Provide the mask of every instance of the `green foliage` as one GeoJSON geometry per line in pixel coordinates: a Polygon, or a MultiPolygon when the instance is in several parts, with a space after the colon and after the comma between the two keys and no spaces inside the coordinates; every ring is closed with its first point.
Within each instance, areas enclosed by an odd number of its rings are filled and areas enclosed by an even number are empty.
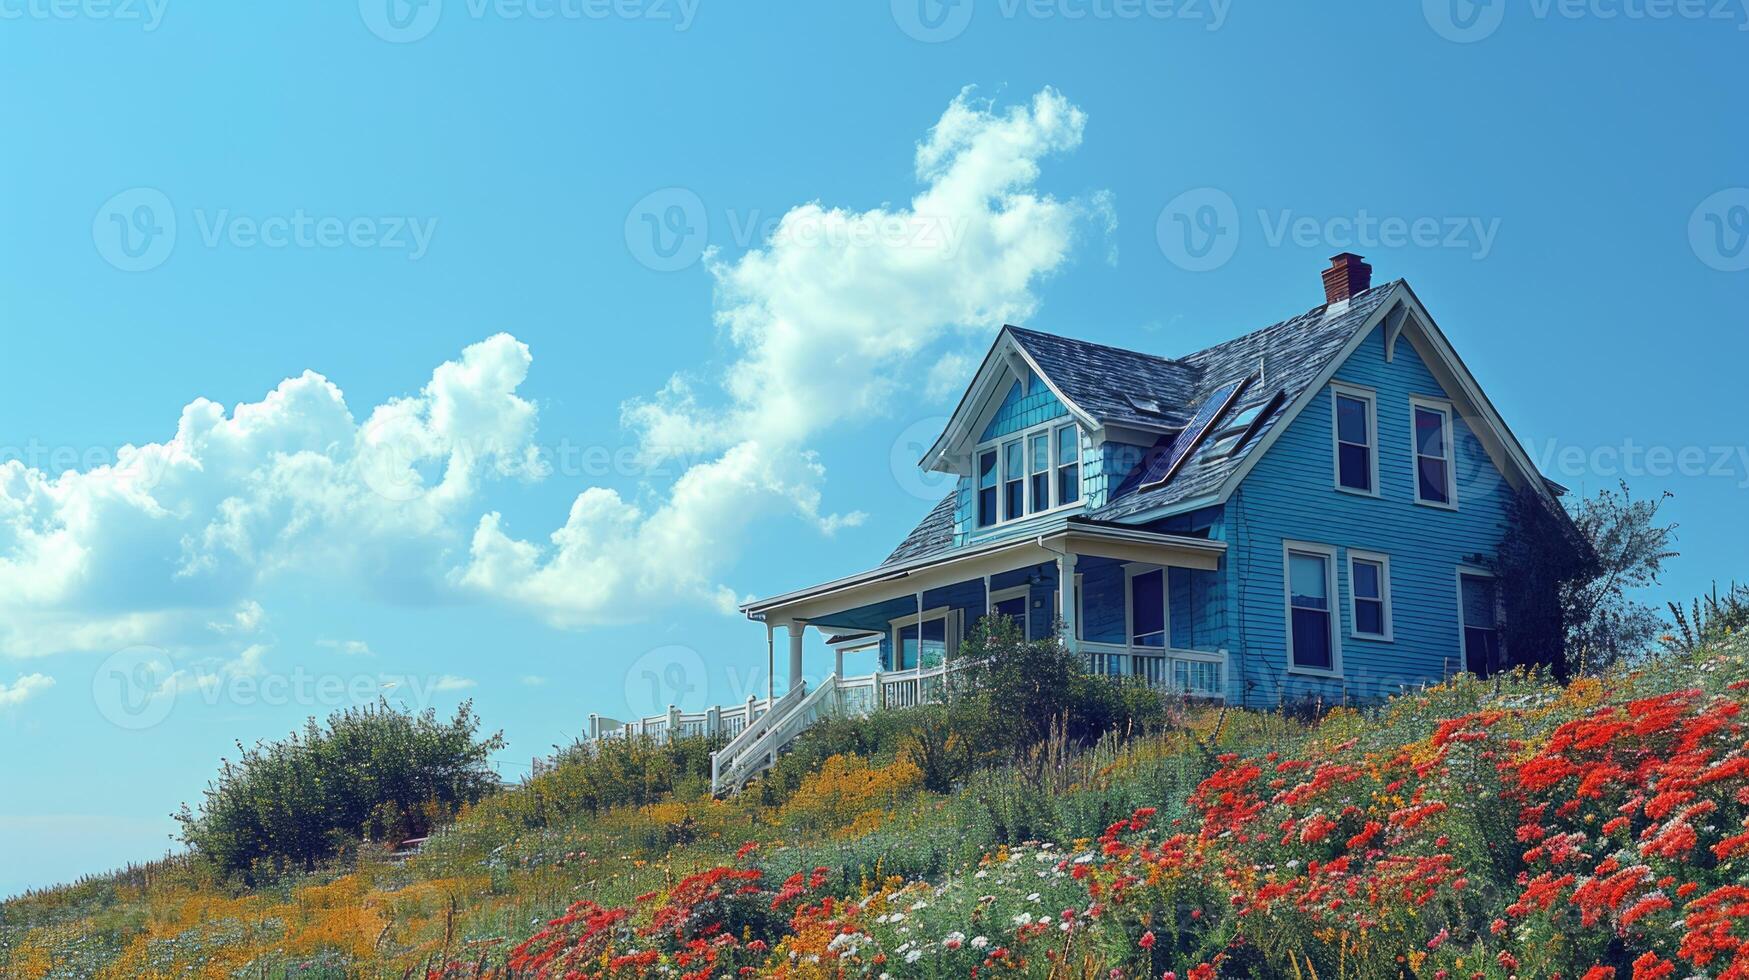
{"type": "Polygon", "coordinates": [[[1508,529],[1490,564],[1499,577],[1506,647],[1520,665],[1548,667],[1560,682],[1580,673],[1595,673],[1650,649],[1662,626],[1652,606],[1632,599],[1634,591],[1657,584],[1665,561],[1677,555],[1671,548],[1676,525],[1659,523],[1658,513],[1668,493],[1652,500],[1634,500],[1624,482],[1617,490],[1606,490],[1580,501],[1564,516],[1527,489],[1508,504],[1508,529]]]}
{"type": "Polygon", "coordinates": [[[1135,680],[1098,677],[1087,672],[1084,659],[1069,652],[1057,637],[1028,642],[1008,617],[994,617],[981,620],[961,647],[960,657],[979,666],[965,672],[957,693],[973,705],[991,730],[983,734],[1016,755],[1051,737],[1053,725],[1061,725],[1061,734],[1074,744],[1090,744],[1112,730],[1142,730],[1158,726],[1165,717],[1165,700],[1158,692],[1135,680]]]}
{"type": "Polygon", "coordinates": [[[711,753],[720,746],[721,740],[690,736],[664,743],[649,739],[611,739],[595,743],[578,743],[564,750],[542,771],[526,780],[517,790],[482,803],[483,817],[499,818],[528,829],[559,824],[579,815],[595,815],[611,808],[642,806],[669,798],[698,799],[709,794],[711,753]]]}
{"type": "Polygon", "coordinates": [[[499,784],[488,757],[505,744],[500,733],[479,739],[480,720],[465,701],[450,721],[440,722],[432,710],[417,715],[382,703],[333,713],[324,726],[311,717],[304,730],[283,741],[242,747],[238,761],[224,760],[218,779],[207,787],[198,815],[185,804],[177,816],[185,843],[223,872],[240,874],[251,880],[264,873],[289,869],[314,870],[319,862],[346,853],[364,839],[389,844],[424,835],[467,805],[494,791],[499,784]]]}
{"type": "Polygon", "coordinates": [[[1674,622],[1675,632],[1662,638],[1666,647],[1677,652],[1692,653],[1706,646],[1720,643],[1749,627],[1749,587],[1734,585],[1721,597],[1716,582],[1711,593],[1695,599],[1687,610],[1675,602],[1668,603],[1674,622]]]}

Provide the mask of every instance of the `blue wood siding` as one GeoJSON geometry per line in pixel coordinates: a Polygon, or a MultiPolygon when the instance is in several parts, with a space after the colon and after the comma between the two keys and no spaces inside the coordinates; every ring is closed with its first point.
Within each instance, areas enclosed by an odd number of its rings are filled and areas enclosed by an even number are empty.
{"type": "Polygon", "coordinates": [[[1445,393],[1407,340],[1397,343],[1393,362],[1385,361],[1381,330],[1375,330],[1337,371],[1335,379],[1377,392],[1380,495],[1376,498],[1342,492],[1333,487],[1332,398],[1327,386],[1286,430],[1227,503],[1222,535],[1232,543],[1226,581],[1234,661],[1229,671],[1229,699],[1262,706],[1317,695],[1329,702],[1374,699],[1461,670],[1456,569],[1494,552],[1504,529],[1509,486],[1463,421],[1454,417],[1456,511],[1415,504],[1411,457],[1410,396],[1445,398],[1445,393]],[[1288,672],[1283,550],[1286,539],[1322,544],[1338,548],[1337,573],[1342,682],[1288,672]],[[1349,548],[1390,555],[1393,642],[1355,639],[1350,621],[1348,555],[1349,548]]]}

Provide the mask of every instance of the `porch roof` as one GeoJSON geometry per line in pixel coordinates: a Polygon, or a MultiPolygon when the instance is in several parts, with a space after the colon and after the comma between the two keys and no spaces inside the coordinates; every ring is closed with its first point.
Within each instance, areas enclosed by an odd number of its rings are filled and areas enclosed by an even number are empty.
{"type": "Polygon", "coordinates": [[[1069,515],[1026,535],[975,544],[944,553],[904,560],[807,588],[744,604],[739,608],[752,620],[766,622],[802,622],[843,609],[846,604],[865,605],[1015,568],[1055,560],[1065,553],[1215,570],[1227,548],[1226,542],[1099,523],[1069,515]]]}

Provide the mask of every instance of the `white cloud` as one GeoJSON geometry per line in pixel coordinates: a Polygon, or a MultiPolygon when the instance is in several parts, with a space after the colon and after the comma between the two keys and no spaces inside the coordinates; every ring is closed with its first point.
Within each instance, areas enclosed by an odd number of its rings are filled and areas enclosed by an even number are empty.
{"type": "Polygon", "coordinates": [[[486,514],[474,532],[468,565],[454,577],[460,585],[525,605],[560,627],[639,619],[652,610],[687,598],[732,610],[737,594],[720,581],[755,521],[789,513],[828,533],[862,516],[822,513],[823,469],[807,446],[839,424],[884,412],[902,391],[949,386],[918,359],[944,339],[986,334],[998,323],[1026,318],[1036,306],[1035,285],[1066,262],[1079,220],[1089,213],[1109,222],[1109,201],[1100,196],[1090,205],[1061,201],[1036,190],[1041,160],[1080,145],[1085,115],[1050,88],[1023,105],[1002,111],[963,91],[915,150],[915,171],[922,188],[907,206],[856,211],[810,203],[787,211],[765,244],[732,261],[712,253],[708,266],[716,284],[716,319],[733,354],[714,393],[702,394],[696,381],[677,375],[653,399],[629,403],[622,414],[649,456],[716,453],[681,475],[665,499],[645,506],[628,501],[612,490],[591,487],[576,498],[565,523],[542,544],[512,537],[499,513],[486,514]]]}
{"type": "Polygon", "coordinates": [[[446,692],[470,689],[477,686],[477,682],[472,679],[451,675],[442,675],[431,682],[428,689],[437,692],[446,692]]]}
{"type": "Polygon", "coordinates": [[[525,686],[534,687],[544,686],[547,682],[547,678],[537,675],[524,675],[520,678],[520,682],[525,686]]]}
{"type": "Polygon", "coordinates": [[[502,333],[465,349],[459,359],[439,365],[419,394],[390,400],[356,422],[338,385],[311,371],[283,382],[258,402],[240,404],[231,411],[202,398],[185,407],[172,437],[163,443],[124,447],[113,464],[52,476],[15,459],[0,462],[0,655],[28,656],[75,650],[111,650],[142,642],[172,649],[212,642],[213,634],[250,633],[260,626],[264,610],[245,594],[275,574],[300,571],[397,594],[445,588],[442,572],[476,514],[465,509],[487,478],[542,476],[532,444],[536,407],[516,394],[532,362],[527,346],[502,333]]]}
{"type": "Polygon", "coordinates": [[[18,680],[10,685],[0,682],[0,709],[14,707],[23,703],[35,695],[54,686],[56,682],[52,677],[39,673],[33,673],[26,675],[21,675],[18,680]]]}
{"type": "MultiPolygon", "coordinates": [[[[1036,308],[1036,284],[1064,265],[1079,227],[1109,220],[1109,204],[1097,193],[1085,202],[1057,200],[1037,188],[1042,160],[1081,143],[1083,113],[1049,88],[1006,110],[962,92],[915,149],[917,192],[907,204],[859,211],[809,202],[788,211],[761,245],[734,260],[713,252],[707,261],[727,361],[714,381],[677,375],[655,396],[623,405],[622,417],[647,457],[691,463],[674,482],[629,496],[596,486],[578,492],[561,527],[540,539],[520,538],[485,500],[491,481],[547,476],[534,445],[537,406],[518,392],[530,372],[532,352],[509,334],[490,337],[436,368],[418,392],[356,412],[336,383],[309,370],[230,410],[204,398],[188,403],[166,441],[123,448],[109,465],[52,474],[18,460],[0,461],[0,658],[154,645],[184,665],[173,681],[182,688],[260,670],[265,644],[228,653],[261,632],[268,615],[257,598],[276,579],[294,575],[397,601],[474,595],[517,605],[562,628],[640,620],[683,603],[732,610],[738,594],[724,582],[758,522],[784,517],[828,534],[863,517],[833,512],[822,499],[826,473],[810,447],[835,428],[876,415],[920,390],[949,391],[971,363],[954,352],[1036,308]]],[[[333,650],[363,655],[363,642],[336,640],[333,650]]]]}
{"type": "Polygon", "coordinates": [[[318,646],[349,656],[375,656],[367,642],[360,640],[345,640],[320,639],[316,641],[318,646]]]}

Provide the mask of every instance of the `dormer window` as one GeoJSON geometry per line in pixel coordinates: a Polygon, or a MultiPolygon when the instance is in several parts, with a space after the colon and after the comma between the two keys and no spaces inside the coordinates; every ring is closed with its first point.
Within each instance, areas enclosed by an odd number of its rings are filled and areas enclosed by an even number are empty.
{"type": "Polygon", "coordinates": [[[1081,502],[1080,470],[1081,439],[1079,426],[1059,420],[1002,437],[978,447],[974,454],[975,527],[985,529],[1081,502]]]}

